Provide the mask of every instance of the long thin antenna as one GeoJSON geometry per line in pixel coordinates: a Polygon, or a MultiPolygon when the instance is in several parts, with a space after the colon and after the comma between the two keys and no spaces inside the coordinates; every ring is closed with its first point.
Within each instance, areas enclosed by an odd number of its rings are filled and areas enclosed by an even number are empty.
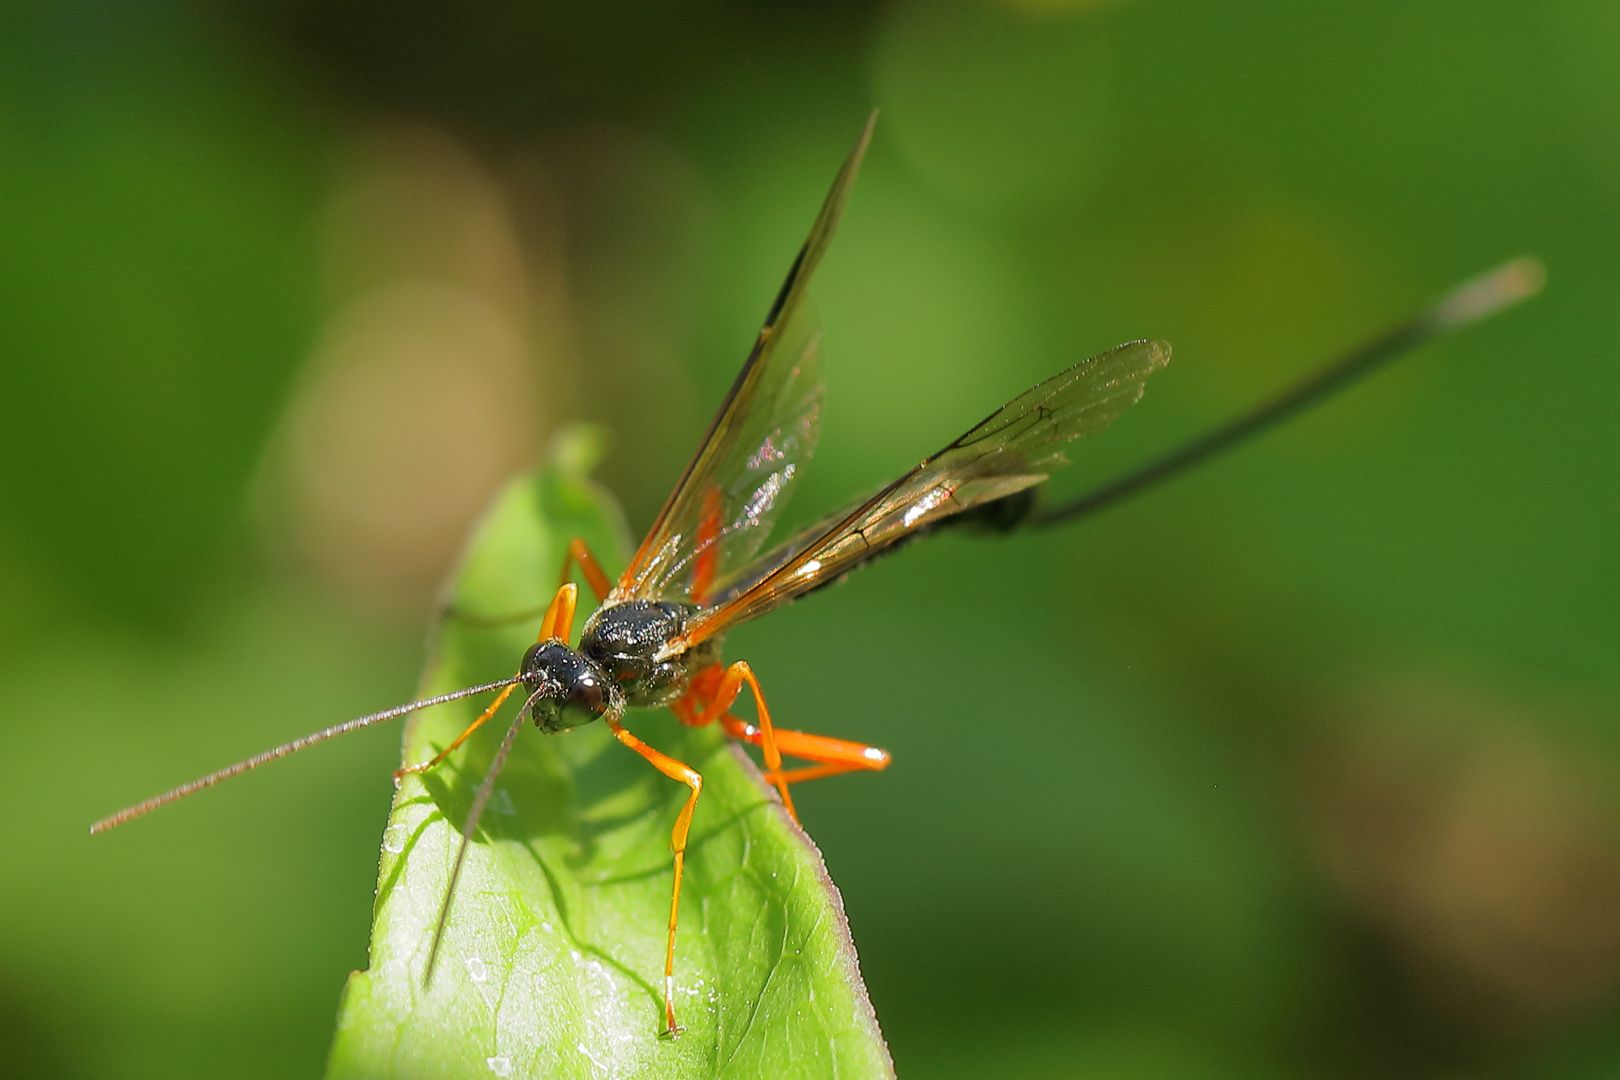
{"type": "Polygon", "coordinates": [[[103,832],[186,796],[333,737],[429,707],[510,685],[521,680],[520,675],[498,681],[466,688],[432,698],[417,701],[350,720],[292,741],[141,802],[100,820],[90,826],[91,835],[103,832]]]}
{"type": "Polygon", "coordinates": [[[1539,292],[1546,276],[1542,263],[1533,257],[1521,257],[1457,287],[1435,303],[1400,322],[1261,405],[1223,425],[1197,437],[1141,467],[1057,507],[1037,511],[1026,524],[1044,526],[1064,523],[1095,513],[1145,489],[1169,479],[1294,416],[1406,352],[1437,337],[1488,317],[1539,292]]]}
{"type": "Polygon", "coordinates": [[[493,793],[494,785],[535,697],[540,696],[538,691],[516,716],[506,735],[481,784],[463,827],[460,843],[439,915],[424,975],[424,987],[430,982],[440,949],[454,893],[462,871],[468,848],[483,812],[493,793]]]}

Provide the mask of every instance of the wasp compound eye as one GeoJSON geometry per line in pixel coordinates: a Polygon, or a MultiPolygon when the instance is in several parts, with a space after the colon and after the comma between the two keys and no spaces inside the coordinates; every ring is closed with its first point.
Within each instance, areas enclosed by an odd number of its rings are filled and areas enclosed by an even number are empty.
{"type": "Polygon", "coordinates": [[[525,656],[522,666],[523,681],[534,697],[531,708],[536,725],[549,734],[565,731],[600,718],[607,711],[609,700],[606,676],[595,663],[559,642],[549,641],[533,646],[525,656]]]}

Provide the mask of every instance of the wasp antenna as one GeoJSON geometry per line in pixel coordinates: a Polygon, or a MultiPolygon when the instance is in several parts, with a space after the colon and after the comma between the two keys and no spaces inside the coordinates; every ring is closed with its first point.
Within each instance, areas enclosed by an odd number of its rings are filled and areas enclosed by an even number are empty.
{"type": "Polygon", "coordinates": [[[91,835],[101,833],[184,797],[330,738],[405,715],[413,711],[508,686],[521,680],[521,674],[499,681],[466,688],[359,717],[291,741],[134,805],[102,819],[89,826],[91,835]]]}
{"type": "Polygon", "coordinates": [[[1537,293],[1546,279],[1543,264],[1534,257],[1520,257],[1456,287],[1440,298],[1250,411],[1187,442],[1143,466],[1059,506],[1037,511],[1026,523],[1039,526],[1060,524],[1090,515],[1179,474],[1316,405],[1334,393],[1407,352],[1435,338],[1499,312],[1537,293]]]}
{"type": "Polygon", "coordinates": [[[482,814],[493,793],[494,784],[535,699],[545,692],[543,688],[530,697],[511,724],[481,784],[463,827],[457,852],[438,918],[423,978],[424,988],[430,983],[440,949],[454,893],[463,868],[468,848],[482,814]]]}

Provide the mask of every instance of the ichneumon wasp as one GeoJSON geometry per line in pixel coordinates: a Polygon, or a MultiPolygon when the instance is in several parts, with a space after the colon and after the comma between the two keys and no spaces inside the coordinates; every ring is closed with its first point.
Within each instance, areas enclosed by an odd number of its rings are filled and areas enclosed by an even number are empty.
{"type": "Polygon", "coordinates": [[[1127,343],[1078,363],[1033,387],[875,494],[858,498],[760,553],[817,442],[823,387],[821,327],[806,289],[839,223],[872,131],[875,113],[844,163],[717,415],[626,570],[612,580],[582,541],[573,540],[562,568],[562,583],[543,615],[537,640],[510,677],[362,716],[287,743],[120,811],[90,826],[93,834],[326,739],[452,700],[499,691],[468,728],[430,760],[401,768],[395,778],[437,767],[521,688],[524,698],[470,806],[425,969],[430,979],[468,847],[520,728],[529,718],[544,732],[556,734],[600,719],[619,741],[691,791],[672,828],[673,878],[664,978],[665,1032],[678,1033],[673,1003],[674,956],[685,848],[704,780],[694,769],[644,743],[621,724],[627,708],[669,707],[686,725],[720,724],[729,735],[762,749],[767,779],[794,820],[792,784],[852,771],[884,769],[890,755],[872,746],[774,726],[760,683],[745,660],[723,665],[720,646],[726,630],[839,580],[879,555],[945,527],[1003,532],[1075,520],[1175,475],[1300,412],[1403,352],[1532,295],[1542,284],[1536,260],[1518,259],[1462,286],[1263,404],[1076,500],[1042,507],[1038,494],[1067,442],[1101,432],[1142,396],[1146,378],[1169,362],[1169,345],[1147,340],[1127,343]],[[574,639],[577,587],[567,579],[576,564],[599,603],[574,639]],[[758,722],[746,724],[728,711],[745,687],[753,698],[758,722]],[[783,755],[810,763],[784,769],[783,755]]]}

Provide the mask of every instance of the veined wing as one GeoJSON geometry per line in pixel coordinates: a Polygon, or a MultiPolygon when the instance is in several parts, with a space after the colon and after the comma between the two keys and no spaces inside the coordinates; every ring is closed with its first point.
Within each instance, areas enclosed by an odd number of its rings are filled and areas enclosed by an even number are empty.
{"type": "Polygon", "coordinates": [[[871,135],[875,112],[840,170],[812,228],[772,306],[750,354],[693,458],[613,591],[611,599],[684,599],[701,605],[711,596],[714,583],[748,562],[761,547],[818,440],[823,386],[820,321],[805,289],[835,231],[871,135]]]}
{"type": "Polygon", "coordinates": [[[722,582],[710,610],[699,612],[669,650],[676,653],[843,575],[893,545],[946,518],[1041,483],[1051,468],[1065,463],[1061,449],[1068,441],[1103,431],[1142,395],[1146,377],[1169,362],[1170,347],[1161,341],[1138,341],[1101,353],[1035,386],[874,496],[787,539],[751,566],[722,582]]]}

